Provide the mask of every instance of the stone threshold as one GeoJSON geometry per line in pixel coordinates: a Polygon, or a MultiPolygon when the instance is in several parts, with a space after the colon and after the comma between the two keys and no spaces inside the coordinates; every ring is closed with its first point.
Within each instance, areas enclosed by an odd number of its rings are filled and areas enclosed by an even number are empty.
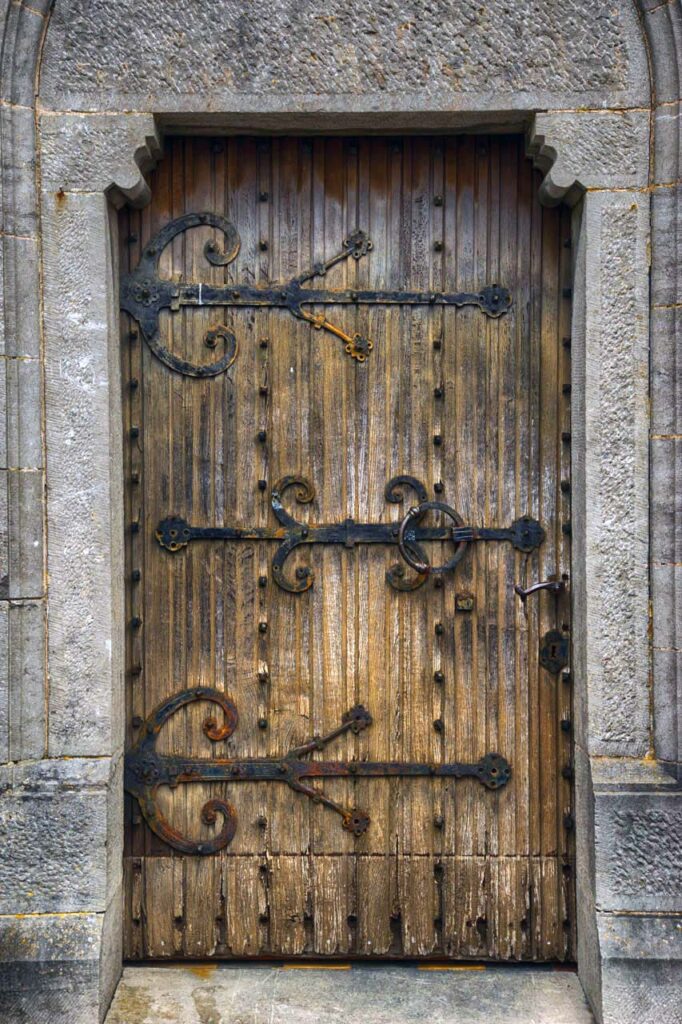
{"type": "Polygon", "coordinates": [[[330,962],[321,965],[303,961],[283,964],[204,963],[126,967],[104,1024],[595,1024],[576,973],[550,966],[514,966],[467,964],[373,965],[330,962]]]}

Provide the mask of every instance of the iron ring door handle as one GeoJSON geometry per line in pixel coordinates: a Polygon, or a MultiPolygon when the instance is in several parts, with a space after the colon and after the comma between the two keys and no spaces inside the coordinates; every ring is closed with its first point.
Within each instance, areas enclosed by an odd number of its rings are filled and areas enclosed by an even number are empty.
{"type": "Polygon", "coordinates": [[[421,574],[442,573],[452,571],[464,555],[466,548],[466,541],[472,539],[473,531],[469,528],[464,527],[462,519],[456,511],[444,502],[435,500],[423,502],[409,509],[400,524],[398,535],[398,545],[401,557],[412,568],[421,574]],[[450,536],[456,546],[456,551],[452,558],[442,566],[433,566],[429,563],[416,557],[410,550],[410,543],[417,545],[422,539],[428,539],[427,531],[418,527],[417,523],[426,512],[431,510],[439,511],[448,516],[455,523],[450,536]]]}

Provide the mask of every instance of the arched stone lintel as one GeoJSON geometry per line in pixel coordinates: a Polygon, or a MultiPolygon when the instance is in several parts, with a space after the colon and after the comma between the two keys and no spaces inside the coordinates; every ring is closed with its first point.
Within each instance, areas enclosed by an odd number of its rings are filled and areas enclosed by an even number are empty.
{"type": "Polygon", "coordinates": [[[528,133],[528,152],[537,167],[546,173],[540,191],[541,201],[547,205],[556,205],[564,201],[573,206],[588,189],[629,189],[646,188],[649,178],[649,110],[642,109],[625,111],[552,111],[535,114],[528,133]]]}

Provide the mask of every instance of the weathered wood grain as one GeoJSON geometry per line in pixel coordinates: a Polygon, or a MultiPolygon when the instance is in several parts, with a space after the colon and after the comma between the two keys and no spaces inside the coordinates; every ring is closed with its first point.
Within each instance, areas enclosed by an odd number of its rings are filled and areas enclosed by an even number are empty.
{"type": "MultiPolygon", "coordinates": [[[[242,238],[238,257],[226,267],[208,265],[203,244],[221,233],[204,226],[178,236],[160,261],[163,275],[218,284],[282,282],[334,254],[354,227],[368,230],[374,247],[367,257],[339,262],[323,279],[324,288],[476,289],[497,281],[513,291],[514,308],[497,321],[472,308],[341,307],[324,310],[338,327],[372,337],[374,348],[363,366],[348,358],[340,341],[281,310],[193,309],[161,316],[161,339],[176,353],[199,363],[216,357],[204,344],[205,330],[223,324],[238,337],[238,356],[227,374],[203,381],[176,375],[155,359],[126,316],[121,323],[127,521],[141,521],[140,533],[126,532],[127,616],[143,622],[127,632],[127,744],[138,735],[134,721],[173,693],[202,683],[228,692],[239,708],[240,724],[231,739],[213,745],[201,731],[207,708],[199,703],[178,713],[161,731],[159,750],[200,756],[274,756],[335,727],[348,707],[362,701],[374,722],[361,736],[342,735],[320,756],[335,760],[472,761],[496,749],[513,763],[508,787],[493,794],[472,780],[338,779],[322,783],[332,799],[370,812],[367,834],[355,840],[330,810],[277,783],[189,785],[159,793],[168,820],[189,837],[209,837],[200,812],[209,797],[228,798],[239,814],[233,844],[215,857],[182,857],[147,830],[133,801],[126,799],[124,948],[129,959],[279,956],[441,957],[510,960],[567,960],[575,952],[573,840],[563,821],[572,804],[571,757],[571,687],[538,666],[538,640],[547,629],[568,626],[568,600],[540,593],[523,608],[512,587],[568,572],[570,539],[560,528],[570,517],[570,448],[560,438],[568,428],[570,303],[561,290],[570,282],[569,212],[539,207],[537,178],[517,137],[435,138],[172,138],[152,180],[152,203],[144,211],[121,211],[121,267],[134,268],[146,243],[167,221],[189,211],[214,210],[234,222],[242,238]],[[408,492],[402,505],[387,504],[383,489],[391,475],[413,474],[471,524],[504,526],[525,512],[540,519],[548,535],[541,549],[526,557],[505,544],[474,544],[444,583],[401,594],[386,585],[385,572],[398,559],[397,548],[311,546],[294,552],[286,571],[308,564],[315,572],[314,588],[301,595],[286,594],[271,581],[271,543],[196,543],[175,557],[160,549],[153,536],[157,521],[175,512],[196,525],[273,524],[269,490],[282,475],[303,474],[316,486],[315,501],[302,506],[289,491],[284,502],[300,520],[398,522],[416,498],[408,492]],[[473,611],[457,610],[461,595],[473,596],[473,611]]],[[[432,544],[434,562],[450,557],[450,545],[432,544]]]]}

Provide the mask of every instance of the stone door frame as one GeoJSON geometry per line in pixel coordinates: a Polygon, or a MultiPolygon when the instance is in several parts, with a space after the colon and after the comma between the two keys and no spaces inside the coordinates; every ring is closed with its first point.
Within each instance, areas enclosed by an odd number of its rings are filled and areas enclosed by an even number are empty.
{"type": "MultiPolygon", "coordinates": [[[[144,177],[161,153],[162,131],[184,130],[187,120],[146,113],[35,112],[36,75],[46,11],[14,2],[8,15],[23,46],[8,74],[1,108],[6,336],[14,363],[9,368],[10,581],[6,610],[24,683],[16,710],[24,731],[6,753],[8,786],[48,801],[22,801],[7,844],[10,888],[0,918],[0,949],[21,985],[22,971],[38,968],[48,988],[58,974],[102,1017],[120,975],[124,636],[123,517],[116,207],[125,202],[143,206],[150,196],[144,177]],[[65,834],[51,859],[44,829],[65,834]],[[37,912],[30,886],[42,886],[45,896],[37,912]]],[[[528,152],[546,174],[541,191],[543,202],[568,202],[574,209],[572,330],[573,673],[575,689],[578,973],[599,1021],[625,1024],[624,1006],[635,999],[633,1021],[662,1020],[661,1009],[673,1005],[679,967],[681,809],[672,655],[678,650],[670,608],[678,570],[668,556],[674,541],[670,470],[676,435],[674,402],[674,319],[680,306],[674,257],[677,234],[677,81],[665,80],[678,59],[669,25],[651,47],[655,107],[627,111],[486,112],[485,121],[528,132],[528,152]]],[[[350,127],[345,113],[193,114],[192,129],[329,132],[350,127]]],[[[421,131],[472,129],[472,115],[415,112],[421,131]]],[[[371,134],[372,116],[356,132],[371,134]]]]}

